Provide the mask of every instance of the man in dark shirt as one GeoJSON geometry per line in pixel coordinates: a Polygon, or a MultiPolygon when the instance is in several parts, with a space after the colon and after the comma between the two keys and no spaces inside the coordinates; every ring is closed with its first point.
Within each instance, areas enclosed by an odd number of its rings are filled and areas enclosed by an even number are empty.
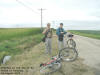
{"type": "Polygon", "coordinates": [[[62,48],[64,48],[64,34],[68,33],[66,32],[65,31],[63,27],[63,23],[60,23],[60,27],[56,30],[56,33],[58,37],[58,46],[60,51],[62,48]]]}

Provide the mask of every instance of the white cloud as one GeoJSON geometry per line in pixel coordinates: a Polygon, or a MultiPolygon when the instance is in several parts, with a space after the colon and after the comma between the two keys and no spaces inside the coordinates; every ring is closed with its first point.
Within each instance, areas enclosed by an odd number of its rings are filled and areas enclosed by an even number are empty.
{"type": "Polygon", "coordinates": [[[96,0],[75,0],[77,1],[73,0],[18,0],[22,2],[33,9],[35,9],[33,10],[39,13],[39,14],[33,12],[29,9],[25,7],[21,4],[19,3],[15,0],[0,0],[0,24],[9,24],[26,23],[40,23],[40,11],[38,9],[42,8],[47,9],[43,11],[43,22],[45,23],[50,22],[54,20],[77,20],[86,21],[84,20],[91,21],[100,21],[100,18],[96,16],[96,11],[98,11],[98,10],[100,7],[99,8],[99,4],[98,0],[94,1],[96,0]],[[94,13],[95,12],[94,16],[89,14],[94,13]]]}

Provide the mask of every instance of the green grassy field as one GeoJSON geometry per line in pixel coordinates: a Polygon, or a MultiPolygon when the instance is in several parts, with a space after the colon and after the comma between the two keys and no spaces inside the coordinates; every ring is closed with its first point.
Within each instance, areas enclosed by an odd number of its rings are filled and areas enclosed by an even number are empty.
{"type": "Polygon", "coordinates": [[[23,29],[25,28],[21,28],[19,29],[0,29],[0,60],[2,60],[5,55],[11,55],[12,56],[20,54],[25,51],[29,51],[31,47],[32,47],[38,43],[41,42],[41,39],[43,36],[40,31],[40,28],[29,28],[23,29]]]}
{"type": "Polygon", "coordinates": [[[19,38],[30,35],[34,35],[40,33],[40,29],[38,28],[26,28],[28,29],[20,28],[19,29],[13,28],[15,29],[0,29],[0,41],[7,40],[14,38],[19,38]]]}
{"type": "Polygon", "coordinates": [[[72,30],[69,32],[73,32],[71,33],[83,36],[89,37],[97,39],[100,39],[100,31],[98,30],[72,30]]]}

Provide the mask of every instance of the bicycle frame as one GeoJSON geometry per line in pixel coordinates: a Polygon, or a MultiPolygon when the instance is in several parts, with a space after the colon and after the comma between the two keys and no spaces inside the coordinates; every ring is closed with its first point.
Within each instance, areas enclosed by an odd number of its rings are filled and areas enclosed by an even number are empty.
{"type": "Polygon", "coordinates": [[[56,61],[59,59],[55,57],[56,58],[52,58],[54,59],[49,62],[40,64],[40,68],[42,66],[46,66],[52,64],[59,61],[56,61]]]}

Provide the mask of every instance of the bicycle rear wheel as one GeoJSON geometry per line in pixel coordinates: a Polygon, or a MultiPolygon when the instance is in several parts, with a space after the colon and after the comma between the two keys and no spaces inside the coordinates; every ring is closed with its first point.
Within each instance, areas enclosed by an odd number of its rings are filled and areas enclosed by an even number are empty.
{"type": "Polygon", "coordinates": [[[60,69],[61,65],[61,63],[57,63],[59,62],[55,63],[54,63],[41,67],[40,73],[46,74],[44,75],[50,74],[54,72],[55,72],[60,69]]]}
{"type": "Polygon", "coordinates": [[[59,54],[61,55],[59,56],[63,59],[61,60],[68,61],[73,61],[77,59],[78,55],[78,53],[75,48],[65,48],[61,50],[59,54]]]}
{"type": "Polygon", "coordinates": [[[71,48],[75,48],[76,47],[76,43],[73,39],[69,39],[67,42],[68,47],[71,48]]]}

